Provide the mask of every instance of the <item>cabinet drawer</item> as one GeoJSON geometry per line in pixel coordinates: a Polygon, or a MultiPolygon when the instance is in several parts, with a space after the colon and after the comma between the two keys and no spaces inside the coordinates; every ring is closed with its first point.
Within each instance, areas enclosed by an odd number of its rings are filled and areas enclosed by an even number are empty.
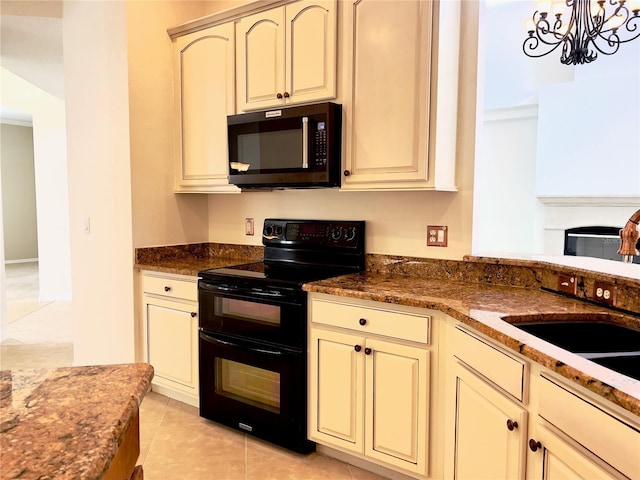
{"type": "Polygon", "coordinates": [[[160,295],[172,298],[176,298],[194,301],[197,301],[197,279],[190,280],[164,276],[159,276],[143,274],[143,292],[151,294],[160,295]]]}
{"type": "Polygon", "coordinates": [[[525,392],[524,383],[527,364],[509,355],[492,345],[456,326],[453,331],[453,352],[454,356],[517,399],[523,402],[525,392]]]}
{"type": "Polygon", "coordinates": [[[540,379],[538,415],[628,477],[635,479],[640,471],[640,432],[574,392],[565,388],[543,375],[540,379]]]}
{"type": "Polygon", "coordinates": [[[350,329],[357,331],[363,334],[375,334],[427,344],[429,343],[429,335],[430,317],[417,315],[401,312],[338,303],[322,300],[313,299],[311,303],[311,320],[315,323],[350,329]]]}

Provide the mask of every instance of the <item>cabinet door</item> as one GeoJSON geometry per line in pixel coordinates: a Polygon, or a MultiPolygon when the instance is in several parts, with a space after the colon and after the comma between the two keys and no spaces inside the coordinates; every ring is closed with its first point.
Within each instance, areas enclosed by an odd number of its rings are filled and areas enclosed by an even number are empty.
{"type": "Polygon", "coordinates": [[[287,103],[297,103],[335,98],[336,78],[336,0],[303,0],[286,6],[286,18],[287,22],[286,35],[286,80],[285,95],[289,95],[287,103]]]}
{"type": "Polygon", "coordinates": [[[236,187],[228,184],[228,161],[226,116],[235,113],[235,70],[234,63],[235,41],[235,32],[233,23],[228,23],[180,37],[176,41],[176,92],[178,115],[177,142],[179,146],[176,172],[177,180],[176,191],[205,191],[240,192],[236,187]]]}
{"type": "Polygon", "coordinates": [[[626,478],[609,467],[605,466],[604,463],[596,464],[596,460],[587,458],[584,454],[580,453],[544,427],[537,427],[535,441],[539,441],[542,447],[533,454],[536,464],[536,473],[535,477],[544,480],[590,480],[594,479],[609,480],[626,478]]]}
{"type": "Polygon", "coordinates": [[[284,105],[285,69],[284,57],[285,53],[285,9],[282,7],[242,18],[237,27],[237,44],[236,61],[238,76],[238,110],[244,110],[267,108],[273,106],[284,105]]]}
{"type": "Polygon", "coordinates": [[[148,361],[154,368],[154,381],[168,380],[170,384],[182,385],[184,390],[196,394],[198,385],[197,344],[197,306],[164,301],[155,299],[146,301],[147,343],[148,361]]]}
{"type": "Polygon", "coordinates": [[[432,11],[434,2],[413,0],[399,1],[358,0],[353,2],[347,21],[351,27],[353,43],[350,58],[351,78],[349,88],[351,92],[348,113],[351,127],[346,144],[345,168],[351,173],[343,179],[344,188],[356,188],[361,184],[379,184],[380,188],[412,188],[411,183],[424,183],[427,178],[427,160],[430,130],[429,119],[429,80],[431,60],[432,11]]]}
{"type": "Polygon", "coordinates": [[[341,448],[362,453],[363,449],[363,427],[364,357],[364,337],[316,329],[312,329],[310,343],[309,380],[309,437],[324,444],[337,446],[341,448]]]}
{"type": "Polygon", "coordinates": [[[524,478],[526,445],[527,413],[524,409],[507,398],[461,365],[454,364],[456,391],[455,426],[455,450],[447,453],[447,462],[453,462],[453,477],[457,480],[497,479],[511,480],[524,478]]]}
{"type": "Polygon", "coordinates": [[[420,474],[426,474],[426,456],[428,445],[429,370],[429,352],[423,349],[401,345],[379,340],[367,339],[365,352],[366,360],[366,394],[365,455],[420,474]]]}

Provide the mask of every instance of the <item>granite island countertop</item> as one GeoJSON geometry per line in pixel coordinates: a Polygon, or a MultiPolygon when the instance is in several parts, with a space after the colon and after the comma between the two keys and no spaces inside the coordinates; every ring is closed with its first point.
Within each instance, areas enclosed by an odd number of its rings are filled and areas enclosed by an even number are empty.
{"type": "Polygon", "coordinates": [[[564,314],[583,313],[587,315],[613,314],[617,322],[640,329],[640,317],[618,313],[603,307],[543,290],[405,275],[367,271],[360,273],[311,282],[302,287],[306,291],[415,307],[438,310],[486,335],[510,349],[529,358],[547,368],[598,394],[634,414],[640,416],[640,381],[627,377],[544,341],[515,327],[501,318],[508,315],[528,315],[530,320],[534,320],[536,315],[547,313],[564,314]]]}
{"type": "Polygon", "coordinates": [[[39,479],[68,478],[99,479],[108,469],[135,415],[153,377],[153,369],[148,363],[21,370],[4,370],[0,372],[0,479],[39,479]]]}

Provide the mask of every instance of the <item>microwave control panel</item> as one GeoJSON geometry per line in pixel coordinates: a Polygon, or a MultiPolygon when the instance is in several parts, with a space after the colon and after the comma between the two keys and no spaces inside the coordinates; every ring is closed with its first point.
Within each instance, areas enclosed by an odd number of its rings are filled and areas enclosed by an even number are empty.
{"type": "Polygon", "coordinates": [[[314,140],[314,165],[318,168],[326,167],[327,163],[327,133],[325,127],[325,122],[318,122],[314,140]]]}

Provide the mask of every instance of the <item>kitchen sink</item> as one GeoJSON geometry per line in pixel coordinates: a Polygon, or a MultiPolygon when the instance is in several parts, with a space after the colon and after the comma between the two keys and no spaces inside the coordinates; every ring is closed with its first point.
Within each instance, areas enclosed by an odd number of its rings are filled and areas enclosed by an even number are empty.
{"type": "Polygon", "coordinates": [[[606,314],[562,314],[520,315],[506,316],[501,318],[514,326],[552,344],[588,359],[596,363],[633,378],[640,380],[640,328],[635,328],[617,323],[611,315],[606,314]]]}
{"type": "Polygon", "coordinates": [[[546,321],[526,323],[513,323],[514,326],[548,342],[575,353],[598,353],[619,352],[640,351],[640,330],[633,329],[625,326],[612,323],[577,320],[571,321],[546,321]]]}
{"type": "Polygon", "coordinates": [[[629,355],[618,355],[596,358],[591,358],[590,360],[598,364],[622,374],[640,381],[640,353],[636,353],[629,355]]]}

